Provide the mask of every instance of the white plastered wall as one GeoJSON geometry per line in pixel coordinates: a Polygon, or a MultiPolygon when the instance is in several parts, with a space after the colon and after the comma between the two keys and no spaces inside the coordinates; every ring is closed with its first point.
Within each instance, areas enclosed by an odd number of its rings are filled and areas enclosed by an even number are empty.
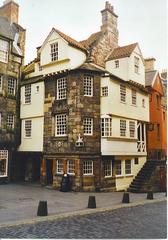
{"type": "Polygon", "coordinates": [[[116,157],[116,161],[117,159],[122,161],[122,171],[123,175],[118,177],[117,175],[116,178],[116,190],[118,191],[123,190],[127,190],[127,189],[140,170],[145,163],[146,161],[146,157],[138,157],[139,164],[136,165],[134,162],[135,157],[122,157],[124,156],[120,157],[118,157],[120,156],[116,157]],[[129,159],[131,160],[132,168],[132,174],[130,176],[126,176],[125,173],[125,160],[126,160],[129,159]]]}

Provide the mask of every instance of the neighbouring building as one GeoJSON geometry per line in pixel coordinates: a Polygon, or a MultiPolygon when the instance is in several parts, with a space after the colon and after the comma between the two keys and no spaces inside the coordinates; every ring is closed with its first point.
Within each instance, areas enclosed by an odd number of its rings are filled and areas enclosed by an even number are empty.
{"type": "Polygon", "coordinates": [[[137,43],[122,47],[118,46],[117,16],[112,6],[107,2],[102,12],[102,22],[101,31],[93,34],[86,40],[79,42],[75,40],[58,30],[53,28],[41,46],[37,48],[37,58],[24,67],[21,85],[21,99],[20,114],[22,130],[21,135],[21,141],[17,158],[20,166],[20,173],[19,178],[28,181],[39,181],[46,186],[50,184],[55,188],[60,188],[63,173],[69,173],[73,190],[93,190],[107,188],[115,190],[126,190],[130,184],[147,160],[146,141],[146,125],[149,121],[149,94],[145,86],[145,72],[143,56],[137,43]]]}
{"type": "Polygon", "coordinates": [[[153,58],[148,58],[150,59],[145,59],[146,68],[145,77],[145,84],[150,94],[149,102],[150,110],[150,123],[148,127],[147,135],[148,145],[148,159],[151,160],[165,160],[167,157],[167,133],[166,135],[167,127],[167,113],[166,109],[165,104],[162,104],[162,99],[164,96],[164,89],[160,73],[154,68],[155,59],[153,58]]]}
{"type": "Polygon", "coordinates": [[[13,1],[6,0],[0,8],[0,182],[3,182],[13,178],[13,174],[14,164],[13,160],[14,158],[15,152],[20,143],[19,103],[19,89],[21,69],[24,59],[25,34],[25,30],[18,24],[19,5],[13,1]]]}

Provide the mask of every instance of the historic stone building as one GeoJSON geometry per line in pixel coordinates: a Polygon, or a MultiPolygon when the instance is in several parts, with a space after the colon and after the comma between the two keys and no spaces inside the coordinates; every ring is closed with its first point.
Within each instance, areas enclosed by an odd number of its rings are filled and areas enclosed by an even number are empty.
{"type": "Polygon", "coordinates": [[[0,181],[3,181],[13,177],[13,171],[14,167],[13,162],[13,157],[15,152],[17,148],[20,143],[19,114],[19,86],[21,71],[21,67],[23,64],[24,58],[25,30],[18,24],[18,20],[19,6],[13,1],[4,1],[4,5],[0,9],[0,181]]]}
{"type": "Polygon", "coordinates": [[[112,6],[107,2],[102,12],[102,24],[100,32],[92,34],[87,40],[79,42],[68,36],[57,29],[53,28],[41,46],[37,48],[37,58],[24,67],[21,85],[20,115],[22,128],[21,135],[21,141],[17,157],[20,168],[21,178],[27,181],[39,181],[45,185],[51,185],[59,190],[63,174],[68,172],[73,190],[96,190],[106,188],[110,188],[114,190],[126,190],[132,181],[146,162],[147,158],[146,126],[149,121],[149,93],[145,86],[145,73],[144,60],[138,42],[127,46],[118,47],[117,15],[115,14],[112,6]]]}

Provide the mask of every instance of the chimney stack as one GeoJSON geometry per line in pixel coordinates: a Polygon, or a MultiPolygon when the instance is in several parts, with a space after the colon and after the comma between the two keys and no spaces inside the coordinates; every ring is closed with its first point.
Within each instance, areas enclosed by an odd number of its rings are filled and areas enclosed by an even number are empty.
{"type": "Polygon", "coordinates": [[[10,23],[17,23],[18,25],[19,9],[19,5],[15,2],[12,0],[6,0],[3,2],[3,6],[1,7],[0,8],[0,16],[7,18],[10,23]]]}
{"type": "Polygon", "coordinates": [[[153,57],[149,58],[146,58],[145,61],[145,71],[150,71],[155,70],[155,63],[156,59],[153,57]]]}

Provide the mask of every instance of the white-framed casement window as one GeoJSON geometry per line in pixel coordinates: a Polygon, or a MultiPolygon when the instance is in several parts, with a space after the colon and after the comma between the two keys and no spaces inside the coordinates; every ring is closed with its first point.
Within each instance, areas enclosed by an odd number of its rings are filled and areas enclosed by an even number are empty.
{"type": "Polygon", "coordinates": [[[125,175],[131,175],[132,173],[132,171],[131,160],[125,160],[125,175]]]}
{"type": "Polygon", "coordinates": [[[112,177],[112,161],[110,160],[105,160],[104,163],[104,177],[112,177]]]}
{"type": "Polygon", "coordinates": [[[83,174],[86,175],[93,175],[93,161],[89,160],[85,160],[83,163],[83,174]]]}
{"type": "Polygon", "coordinates": [[[132,89],[131,93],[132,91],[132,105],[136,105],[137,101],[137,95],[136,90],[132,89]]]}
{"type": "Polygon", "coordinates": [[[40,90],[40,88],[38,84],[35,88],[35,93],[38,94],[40,90]]]}
{"type": "Polygon", "coordinates": [[[9,95],[13,95],[14,96],[15,95],[16,85],[16,79],[12,77],[9,77],[8,80],[8,93],[9,95]]]}
{"type": "Polygon", "coordinates": [[[93,118],[84,118],[83,120],[84,134],[85,135],[93,135],[93,118]]]}
{"type": "Polygon", "coordinates": [[[84,76],[84,96],[93,96],[93,77],[91,76],[84,76]]]}
{"type": "Polygon", "coordinates": [[[57,79],[57,100],[66,99],[67,95],[67,79],[65,78],[59,78],[61,79],[57,79]]]}
{"type": "Polygon", "coordinates": [[[55,61],[58,60],[58,42],[56,42],[50,45],[51,47],[51,61],[55,61]]]}
{"type": "Polygon", "coordinates": [[[119,60],[115,60],[115,68],[119,68],[119,60]]]}
{"type": "Polygon", "coordinates": [[[7,177],[8,173],[8,150],[0,150],[0,177],[7,177]]]}
{"type": "Polygon", "coordinates": [[[75,160],[68,160],[67,163],[67,173],[71,175],[75,175],[75,160]]]}
{"type": "Polygon", "coordinates": [[[101,88],[102,92],[101,95],[104,96],[108,96],[108,86],[103,87],[101,88]]]}
{"type": "Polygon", "coordinates": [[[63,160],[57,160],[57,166],[56,170],[57,174],[63,174],[63,160]]]}
{"type": "Polygon", "coordinates": [[[126,120],[120,120],[120,136],[126,136],[126,120]]]}
{"type": "Polygon", "coordinates": [[[145,99],[142,99],[142,107],[145,108],[145,99]]]}
{"type": "Polygon", "coordinates": [[[26,138],[30,138],[32,134],[32,120],[25,120],[24,125],[24,131],[25,129],[24,135],[26,138]]]}
{"type": "Polygon", "coordinates": [[[122,176],[122,161],[121,160],[117,160],[116,162],[115,160],[115,172],[116,176],[122,176]]]}
{"type": "Polygon", "coordinates": [[[101,118],[101,136],[104,137],[108,137],[112,136],[112,118],[108,117],[110,118],[101,118]]]}
{"type": "Polygon", "coordinates": [[[121,84],[120,87],[120,101],[123,103],[127,102],[126,101],[126,86],[121,84]]]}
{"type": "Polygon", "coordinates": [[[14,129],[14,115],[12,114],[7,114],[7,128],[10,129],[14,129]]]}
{"type": "Polygon", "coordinates": [[[3,75],[0,75],[0,92],[2,92],[3,88],[3,75]]]}
{"type": "Polygon", "coordinates": [[[67,115],[65,114],[57,114],[59,115],[55,115],[55,136],[67,136],[67,115]]]}
{"type": "Polygon", "coordinates": [[[133,121],[129,121],[129,127],[130,137],[133,138],[135,137],[135,122],[133,121]]]}
{"type": "Polygon", "coordinates": [[[9,45],[8,41],[7,41],[0,39],[0,61],[6,63],[8,62],[8,57],[9,45]]]}
{"type": "Polygon", "coordinates": [[[135,73],[139,73],[139,58],[138,57],[134,57],[134,69],[135,73]]]}
{"type": "Polygon", "coordinates": [[[25,85],[24,90],[24,103],[27,104],[31,103],[31,85],[29,84],[30,85],[25,85]]]}

